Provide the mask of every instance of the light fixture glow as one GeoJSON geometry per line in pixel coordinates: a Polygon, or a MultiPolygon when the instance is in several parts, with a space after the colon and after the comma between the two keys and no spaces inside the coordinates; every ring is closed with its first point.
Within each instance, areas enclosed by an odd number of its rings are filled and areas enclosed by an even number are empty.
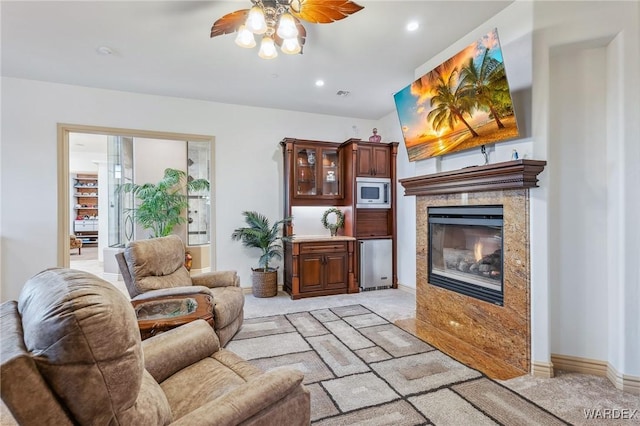
{"type": "Polygon", "coordinates": [[[315,82],[315,83],[316,86],[321,87],[325,85],[323,84],[325,84],[323,80],[320,79],[315,82]]]}
{"type": "Polygon", "coordinates": [[[300,53],[301,49],[301,47],[296,37],[292,38],[284,39],[282,43],[281,50],[283,53],[288,54],[295,54],[300,53]]]}
{"type": "Polygon", "coordinates": [[[252,33],[257,34],[264,34],[267,30],[267,25],[264,13],[261,7],[256,5],[252,7],[248,15],[245,25],[252,33]]]}
{"type": "Polygon", "coordinates": [[[298,32],[295,21],[293,17],[294,16],[287,12],[282,14],[280,18],[278,28],[276,33],[280,38],[285,39],[289,39],[294,38],[298,36],[298,32]]]}
{"type": "Polygon", "coordinates": [[[245,25],[241,25],[239,29],[236,37],[235,42],[238,46],[245,48],[252,48],[256,46],[256,42],[253,33],[247,29],[245,25]]]}
{"type": "Polygon", "coordinates": [[[406,27],[407,31],[408,31],[412,32],[417,30],[419,27],[419,23],[415,21],[411,21],[413,22],[408,23],[406,27]]]}
{"type": "Polygon", "coordinates": [[[273,38],[269,36],[264,36],[261,43],[260,49],[258,54],[260,58],[267,59],[275,59],[278,55],[273,38]]]}

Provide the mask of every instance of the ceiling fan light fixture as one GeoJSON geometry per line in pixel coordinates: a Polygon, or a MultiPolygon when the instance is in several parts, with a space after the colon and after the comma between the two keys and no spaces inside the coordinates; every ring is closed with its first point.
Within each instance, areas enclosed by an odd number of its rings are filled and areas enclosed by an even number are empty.
{"type": "Polygon", "coordinates": [[[298,31],[293,15],[285,11],[280,17],[278,28],[276,33],[280,38],[285,39],[290,39],[294,38],[298,36],[298,31]]]}
{"type": "Polygon", "coordinates": [[[265,59],[275,59],[278,55],[273,38],[269,36],[264,36],[261,43],[259,52],[258,54],[260,58],[265,59]]]}
{"type": "Polygon", "coordinates": [[[300,53],[301,49],[301,47],[299,43],[297,38],[293,37],[295,38],[292,38],[284,39],[282,43],[281,50],[283,53],[288,54],[296,54],[300,53]]]}
{"type": "Polygon", "coordinates": [[[262,35],[262,40],[259,52],[261,58],[271,59],[277,57],[276,42],[280,47],[282,52],[288,54],[302,53],[302,48],[306,41],[307,33],[301,21],[306,21],[310,23],[331,23],[345,18],[354,13],[364,8],[350,0],[250,0],[253,5],[250,9],[242,9],[227,14],[215,21],[211,29],[210,37],[237,32],[235,41],[239,46],[249,48],[255,46],[256,42],[252,35],[262,35]]]}
{"type": "Polygon", "coordinates": [[[245,25],[252,33],[257,34],[264,34],[267,30],[267,25],[263,9],[257,5],[255,5],[250,9],[245,25]]]}
{"type": "Polygon", "coordinates": [[[252,48],[256,46],[256,42],[253,33],[247,29],[245,25],[241,25],[239,29],[236,36],[235,43],[239,46],[245,48],[252,48]]]}

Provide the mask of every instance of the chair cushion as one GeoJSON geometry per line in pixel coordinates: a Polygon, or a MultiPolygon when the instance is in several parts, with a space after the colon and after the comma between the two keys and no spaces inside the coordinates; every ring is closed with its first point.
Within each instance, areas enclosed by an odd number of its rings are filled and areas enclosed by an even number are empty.
{"type": "Polygon", "coordinates": [[[124,254],[137,294],[130,296],[134,297],[138,294],[151,290],[173,287],[188,286],[192,284],[190,274],[184,266],[185,255],[184,244],[177,235],[130,242],[126,248],[124,254]]]}
{"type": "Polygon", "coordinates": [[[42,272],[28,280],[21,293],[18,303],[18,309],[21,315],[26,349],[32,354],[41,373],[54,392],[79,424],[168,424],[171,420],[171,412],[165,396],[160,387],[144,369],[144,362],[137,322],[133,308],[125,296],[111,284],[89,273],[68,269],[54,268],[42,272]]]}
{"type": "Polygon", "coordinates": [[[176,420],[209,402],[227,393],[233,389],[244,384],[252,377],[258,377],[262,372],[256,367],[244,360],[234,353],[227,350],[221,349],[212,355],[192,365],[187,369],[181,370],[161,383],[170,405],[174,416],[176,420]]]}

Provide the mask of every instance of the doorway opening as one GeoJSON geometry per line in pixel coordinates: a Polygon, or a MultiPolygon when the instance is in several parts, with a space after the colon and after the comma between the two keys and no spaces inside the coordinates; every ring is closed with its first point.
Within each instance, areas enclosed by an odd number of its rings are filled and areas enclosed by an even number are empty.
{"type": "Polygon", "coordinates": [[[144,230],[136,227],[128,211],[134,206],[133,196],[116,193],[115,189],[118,185],[135,180],[139,183],[156,182],[167,167],[183,170],[195,178],[206,177],[211,185],[209,194],[189,194],[188,223],[176,232],[201,256],[200,263],[214,269],[215,210],[212,206],[215,192],[214,171],[214,140],[211,136],[67,124],[58,124],[58,266],[86,270],[112,282],[117,281],[119,272],[113,255],[129,241],[138,238],[146,238],[144,230]],[[82,242],[82,248],[72,248],[72,234],[82,242]]]}

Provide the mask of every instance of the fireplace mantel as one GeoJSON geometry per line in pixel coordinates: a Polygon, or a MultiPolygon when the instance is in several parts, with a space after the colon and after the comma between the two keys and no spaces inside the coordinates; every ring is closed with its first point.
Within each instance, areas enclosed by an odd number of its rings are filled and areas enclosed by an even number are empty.
{"type": "Polygon", "coordinates": [[[461,169],[402,179],[399,180],[405,189],[405,195],[432,195],[501,190],[537,187],[537,175],[543,171],[546,161],[524,159],[479,166],[472,166],[461,169]]]}

